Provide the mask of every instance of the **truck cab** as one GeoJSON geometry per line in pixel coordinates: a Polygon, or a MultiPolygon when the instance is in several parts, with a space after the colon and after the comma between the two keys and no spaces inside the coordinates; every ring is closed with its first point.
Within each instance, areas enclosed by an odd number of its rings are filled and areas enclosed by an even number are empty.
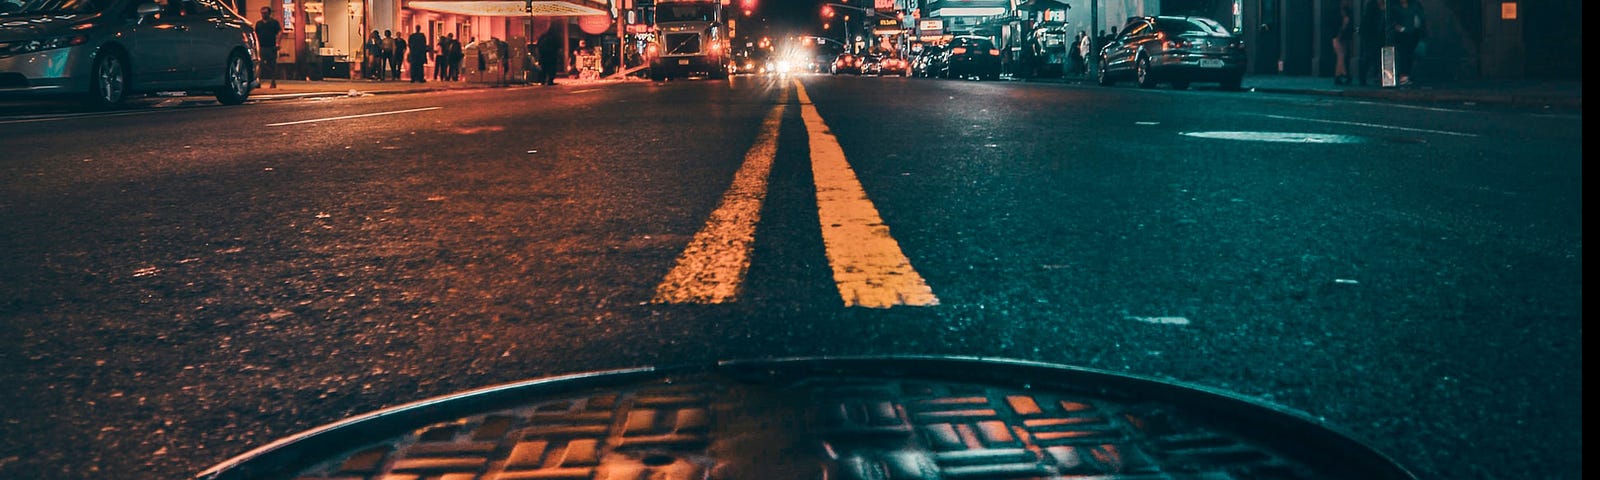
{"type": "Polygon", "coordinates": [[[728,76],[731,62],[730,37],[725,17],[723,0],[657,0],[654,21],[655,37],[649,48],[651,79],[657,81],[698,75],[721,79],[728,76]]]}

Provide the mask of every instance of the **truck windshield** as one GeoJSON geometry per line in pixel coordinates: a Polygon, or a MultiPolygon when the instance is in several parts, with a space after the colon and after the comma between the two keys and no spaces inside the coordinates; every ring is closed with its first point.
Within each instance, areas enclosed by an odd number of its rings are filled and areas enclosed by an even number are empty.
{"type": "Polygon", "coordinates": [[[692,5],[657,5],[657,22],[709,21],[715,21],[717,7],[713,4],[696,4],[692,5]]]}

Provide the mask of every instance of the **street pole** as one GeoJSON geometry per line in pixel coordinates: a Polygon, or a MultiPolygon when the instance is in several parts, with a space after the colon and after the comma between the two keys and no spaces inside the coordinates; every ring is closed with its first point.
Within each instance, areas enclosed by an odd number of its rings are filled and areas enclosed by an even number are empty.
{"type": "Polygon", "coordinates": [[[1097,32],[1097,28],[1099,24],[1099,0],[1090,0],[1091,8],[1091,14],[1090,27],[1087,33],[1090,37],[1090,53],[1086,55],[1084,60],[1087,67],[1085,71],[1088,78],[1095,78],[1098,73],[1098,57],[1100,53],[1100,37],[1097,32]]]}

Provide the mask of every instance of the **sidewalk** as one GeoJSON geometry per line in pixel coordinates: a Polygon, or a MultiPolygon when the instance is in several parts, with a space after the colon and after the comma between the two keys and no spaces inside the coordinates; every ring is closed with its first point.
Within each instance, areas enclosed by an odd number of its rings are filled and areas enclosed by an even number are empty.
{"type": "MultiPolygon", "coordinates": [[[[1376,100],[1463,105],[1508,105],[1582,112],[1582,85],[1579,81],[1504,80],[1475,80],[1388,88],[1356,85],[1334,85],[1332,78],[1265,74],[1245,76],[1242,88],[1246,91],[1330,96],[1376,100]]],[[[458,89],[502,88],[521,84],[504,85],[430,80],[424,83],[415,83],[401,80],[381,81],[358,79],[329,79],[316,81],[296,80],[279,80],[277,88],[258,88],[251,94],[254,100],[302,98],[316,96],[351,96],[405,93],[458,89]]],[[[558,85],[592,85],[625,82],[644,82],[649,80],[634,77],[622,79],[581,80],[569,78],[557,79],[558,85]]],[[[1094,85],[1092,79],[1072,78],[1058,78],[1026,81],[1094,85]]],[[[1129,87],[1130,82],[1119,82],[1122,87],[1129,87]]]]}
{"type": "MultiPolygon", "coordinates": [[[[325,79],[321,80],[277,80],[277,88],[269,88],[269,81],[252,91],[251,100],[267,100],[318,97],[378,95],[452,90],[520,87],[539,87],[535,85],[516,83],[500,84],[459,81],[442,81],[430,80],[420,83],[398,80],[383,81],[364,79],[325,79]]],[[[570,85],[592,85],[625,82],[641,82],[648,81],[639,78],[582,80],[570,78],[557,79],[557,86],[570,85]]]]}
{"type": "MultiPolygon", "coordinates": [[[[1381,87],[1374,85],[1335,85],[1331,77],[1258,74],[1245,76],[1241,87],[1246,91],[1314,95],[1421,103],[1434,103],[1464,105],[1504,105],[1581,111],[1582,85],[1580,81],[1499,80],[1475,80],[1427,83],[1405,87],[1381,87]]],[[[1094,79],[1076,78],[1059,78],[1033,81],[1094,85],[1094,79]]],[[[1131,82],[1123,81],[1117,85],[1131,86],[1131,82]]],[[[1164,84],[1157,88],[1171,88],[1164,84]]],[[[1196,88],[1203,88],[1206,84],[1199,84],[1196,88]]]]}

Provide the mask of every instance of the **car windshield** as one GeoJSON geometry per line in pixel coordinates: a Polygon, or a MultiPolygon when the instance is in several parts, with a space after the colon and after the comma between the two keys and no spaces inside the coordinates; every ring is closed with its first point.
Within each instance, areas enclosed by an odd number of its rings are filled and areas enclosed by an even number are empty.
{"type": "Polygon", "coordinates": [[[711,21],[715,20],[718,7],[710,4],[663,4],[656,6],[657,22],[711,21]]]}
{"type": "Polygon", "coordinates": [[[20,15],[66,13],[90,13],[100,11],[110,4],[112,0],[30,0],[26,1],[16,0],[0,0],[0,15],[20,15]]]}
{"type": "Polygon", "coordinates": [[[1181,35],[1186,34],[1196,34],[1221,37],[1231,36],[1230,32],[1220,24],[1213,20],[1205,18],[1195,17],[1175,18],[1157,17],[1155,21],[1159,30],[1181,35]]]}

